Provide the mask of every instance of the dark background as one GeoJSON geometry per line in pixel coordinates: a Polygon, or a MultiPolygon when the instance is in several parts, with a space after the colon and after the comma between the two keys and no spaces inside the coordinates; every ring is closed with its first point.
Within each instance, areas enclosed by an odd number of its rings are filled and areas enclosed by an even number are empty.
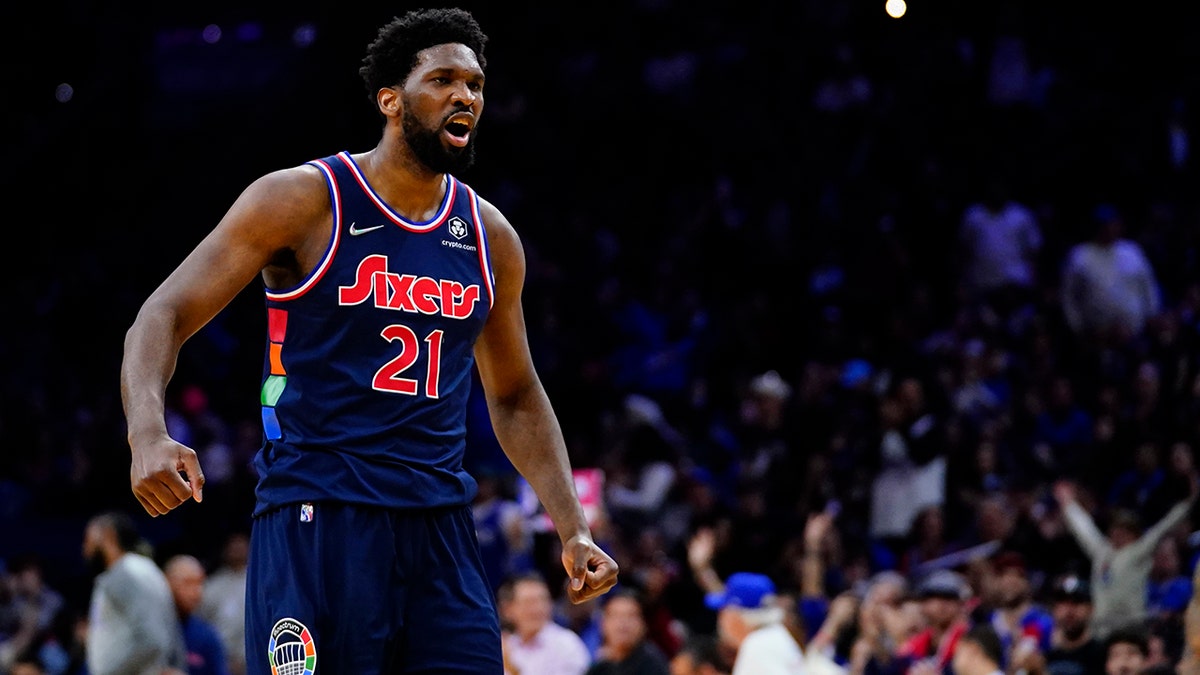
{"type": "MultiPolygon", "coordinates": [[[[703,3],[648,0],[578,5],[467,3],[489,34],[487,100],[475,168],[461,177],[505,211],[530,249],[526,305],[535,355],[580,465],[601,463],[607,421],[630,392],[652,395],[684,430],[734,408],[747,378],[772,367],[796,383],[808,363],[864,356],[885,363],[903,349],[896,323],[917,296],[931,303],[927,329],[952,316],[957,302],[953,241],[961,212],[997,174],[1037,213],[1046,239],[1044,268],[1051,279],[1067,246],[1085,236],[1094,204],[1112,201],[1128,211],[1134,235],[1168,212],[1171,223],[1154,255],[1169,304],[1195,279],[1196,162],[1170,163],[1167,129],[1171,119],[1195,129],[1200,41],[1192,3],[1125,4],[912,2],[902,20],[888,18],[881,2],[703,3]],[[646,335],[628,331],[614,307],[640,296],[663,317],[657,339],[689,345],[687,368],[654,381],[628,355],[646,335]],[[1011,103],[989,96],[994,51],[1006,35],[1023,41],[1030,85],[1011,103]],[[833,109],[816,105],[820,86],[856,75],[870,83],[869,96],[833,109]],[[836,301],[810,293],[813,270],[833,261],[849,279],[836,301]],[[699,381],[706,393],[705,405],[691,405],[699,381]]],[[[244,186],[261,174],[345,149],[357,153],[375,145],[381,128],[356,73],[365,47],[380,24],[409,6],[327,2],[109,3],[74,1],[10,5],[0,68],[4,141],[0,175],[7,212],[6,313],[0,337],[0,557],[38,550],[55,584],[79,603],[89,587],[78,553],[85,517],[107,508],[134,509],[117,387],[122,338],[140,303],[215,223],[244,186]],[[210,23],[223,31],[214,45],[201,37],[210,23]],[[74,91],[67,102],[55,98],[63,82],[74,91]]],[[[171,391],[195,383],[230,427],[257,422],[263,321],[260,289],[252,286],[185,348],[171,391]]],[[[210,560],[223,533],[243,526],[252,484],[242,472],[227,494],[142,525],[163,551],[191,550],[210,560]]]]}

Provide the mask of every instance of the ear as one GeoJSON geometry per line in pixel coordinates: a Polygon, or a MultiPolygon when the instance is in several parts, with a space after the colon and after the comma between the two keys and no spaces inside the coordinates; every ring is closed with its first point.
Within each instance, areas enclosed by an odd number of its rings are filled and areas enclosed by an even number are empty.
{"type": "Polygon", "coordinates": [[[398,117],[402,111],[402,101],[400,93],[397,89],[390,87],[385,87],[378,90],[376,95],[377,105],[382,114],[389,117],[398,117]]]}

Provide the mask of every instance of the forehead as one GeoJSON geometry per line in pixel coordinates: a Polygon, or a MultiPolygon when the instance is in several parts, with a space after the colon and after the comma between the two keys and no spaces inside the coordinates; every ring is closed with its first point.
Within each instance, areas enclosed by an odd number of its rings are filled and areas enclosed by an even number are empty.
{"type": "Polygon", "coordinates": [[[621,596],[617,596],[609,600],[605,607],[606,612],[611,613],[619,613],[623,614],[632,613],[638,613],[640,610],[638,603],[632,598],[621,596]]]}
{"type": "Polygon", "coordinates": [[[457,70],[481,74],[483,72],[476,55],[469,47],[460,43],[447,43],[429,47],[417,53],[417,63],[413,72],[425,72],[442,69],[457,70]]]}
{"type": "Polygon", "coordinates": [[[520,580],[514,587],[514,595],[522,597],[538,597],[549,596],[549,590],[543,583],[531,580],[520,580]]]}

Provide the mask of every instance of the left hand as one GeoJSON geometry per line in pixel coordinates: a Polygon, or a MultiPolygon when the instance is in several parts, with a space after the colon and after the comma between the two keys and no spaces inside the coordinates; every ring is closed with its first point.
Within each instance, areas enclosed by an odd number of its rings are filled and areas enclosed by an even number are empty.
{"type": "Polygon", "coordinates": [[[568,598],[573,604],[579,604],[607,592],[617,583],[619,568],[614,560],[587,536],[577,535],[564,542],[561,559],[569,578],[567,590],[568,598]]]}

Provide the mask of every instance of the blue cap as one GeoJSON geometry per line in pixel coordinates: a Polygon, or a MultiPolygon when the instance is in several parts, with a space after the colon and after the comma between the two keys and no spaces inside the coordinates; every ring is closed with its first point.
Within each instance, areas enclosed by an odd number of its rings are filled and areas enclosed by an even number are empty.
{"type": "Polygon", "coordinates": [[[724,591],[706,594],[705,603],[710,609],[717,610],[730,606],[752,609],[762,608],[768,596],[773,596],[776,591],[775,586],[771,579],[765,575],[745,572],[739,572],[731,575],[726,581],[724,591]]]}

